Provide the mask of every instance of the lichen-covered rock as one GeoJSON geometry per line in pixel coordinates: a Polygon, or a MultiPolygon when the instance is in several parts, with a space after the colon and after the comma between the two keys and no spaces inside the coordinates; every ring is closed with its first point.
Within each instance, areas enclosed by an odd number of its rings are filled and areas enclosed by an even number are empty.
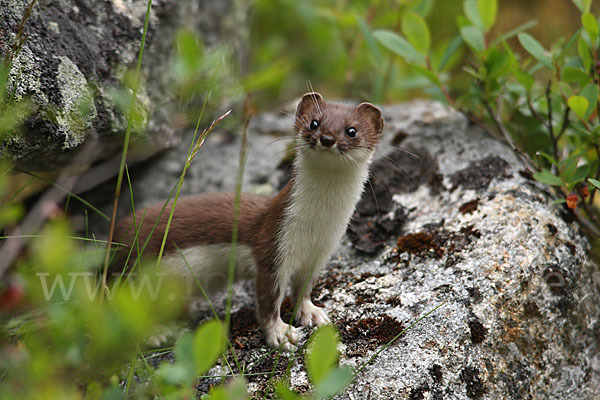
{"type": "MultiPolygon", "coordinates": [[[[147,4],[146,0],[123,1],[119,0],[99,2],[80,0],[74,2],[41,0],[36,2],[24,27],[26,39],[21,50],[16,53],[11,67],[8,86],[9,97],[19,100],[25,97],[32,99],[36,111],[25,122],[22,132],[3,141],[0,146],[3,155],[7,151],[19,169],[47,170],[61,166],[71,160],[73,151],[89,138],[99,138],[103,148],[98,147],[96,155],[110,154],[121,145],[127,123],[126,118],[111,99],[111,88],[120,87],[126,67],[134,67],[138,56],[147,4]]],[[[142,108],[142,115],[146,116],[147,135],[166,148],[177,142],[170,119],[175,113],[169,102],[171,95],[166,78],[176,30],[184,26],[198,30],[206,44],[214,44],[226,38],[240,61],[244,57],[246,2],[235,0],[214,0],[194,1],[154,0],[153,4],[143,63],[144,88],[138,94],[138,101],[142,108]]],[[[22,17],[30,2],[18,0],[0,1],[0,54],[2,58],[12,49],[22,17]]]]}
{"type": "MultiPolygon", "coordinates": [[[[509,148],[468,123],[462,116],[437,103],[417,102],[383,108],[386,122],[385,137],[372,166],[373,174],[342,246],[323,274],[313,293],[314,302],[324,305],[341,334],[341,363],[358,367],[405,329],[411,327],[358,374],[340,398],[359,399],[406,398],[413,399],[600,398],[600,275],[597,266],[587,256],[588,243],[563,209],[553,203],[544,186],[533,181],[509,148]],[[436,307],[425,319],[418,320],[436,307]]],[[[245,365],[250,391],[258,397],[271,393],[266,383],[272,370],[284,371],[292,357],[290,382],[296,391],[311,390],[300,354],[277,356],[269,352],[255,320],[252,283],[247,282],[236,288],[231,336],[240,364],[245,365]]],[[[292,116],[269,114],[255,118],[249,133],[249,149],[245,190],[274,190],[283,172],[276,169],[285,145],[268,135],[286,125],[291,133],[292,116]]],[[[234,189],[239,138],[215,131],[198,154],[184,186],[188,192],[234,189]]],[[[184,160],[185,147],[170,152],[134,176],[136,206],[166,198],[184,160]],[[165,179],[165,185],[151,184],[165,179]]],[[[201,391],[218,380],[203,380],[199,387],[201,391]]],[[[284,318],[289,318],[292,305],[284,302],[284,318]]],[[[216,366],[216,375],[230,371],[223,366],[216,366]]],[[[199,313],[199,320],[212,317],[209,311],[199,313]]]]}

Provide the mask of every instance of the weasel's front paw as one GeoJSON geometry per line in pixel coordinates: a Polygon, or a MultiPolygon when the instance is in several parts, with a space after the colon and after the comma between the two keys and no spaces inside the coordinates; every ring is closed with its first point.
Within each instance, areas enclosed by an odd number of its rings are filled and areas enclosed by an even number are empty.
{"type": "Polygon", "coordinates": [[[326,313],[323,309],[316,306],[308,299],[303,301],[299,310],[298,311],[297,318],[303,326],[311,327],[314,326],[320,326],[326,324],[330,322],[330,320],[326,313]]]}
{"type": "Polygon", "coordinates": [[[279,317],[275,322],[268,324],[265,330],[267,344],[275,348],[280,348],[284,351],[291,352],[294,348],[298,341],[299,329],[283,322],[279,317]]]}

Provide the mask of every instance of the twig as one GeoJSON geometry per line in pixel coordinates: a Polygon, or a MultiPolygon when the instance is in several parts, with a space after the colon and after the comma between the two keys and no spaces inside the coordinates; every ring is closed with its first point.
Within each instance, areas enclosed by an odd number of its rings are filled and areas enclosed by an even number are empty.
{"type": "MultiPolygon", "coordinates": [[[[594,146],[596,153],[597,160],[598,162],[595,174],[595,178],[597,181],[600,177],[600,146],[596,143],[594,146]]],[[[591,206],[593,205],[594,197],[597,190],[598,189],[594,189],[590,195],[589,202],[588,204],[591,206]]]]}
{"type": "Polygon", "coordinates": [[[504,138],[510,146],[513,151],[517,151],[517,148],[509,134],[502,123],[498,120],[491,107],[486,97],[482,97],[482,101],[487,113],[499,132],[501,133],[504,138]]]}
{"type": "MultiPolygon", "coordinates": [[[[588,232],[589,235],[595,238],[600,238],[600,230],[598,229],[599,223],[598,225],[597,219],[594,214],[589,214],[589,209],[585,203],[586,202],[582,202],[584,209],[588,215],[589,219],[595,223],[592,223],[587,219],[582,216],[577,210],[572,210],[576,220],[581,227],[588,232]]],[[[562,198],[566,198],[566,194],[560,187],[555,187],[555,190],[559,193],[562,198]]]]}
{"type": "MultiPolygon", "coordinates": [[[[551,81],[548,81],[546,91],[547,109],[548,107],[547,125],[548,131],[551,139],[552,145],[553,156],[557,163],[559,161],[557,140],[554,135],[552,120],[552,102],[550,93],[551,87],[551,81]]],[[[552,173],[556,175],[557,173],[557,166],[553,164],[551,168],[552,173]]]]}
{"type": "Polygon", "coordinates": [[[528,96],[527,100],[527,104],[530,111],[535,118],[540,122],[545,125],[546,125],[546,123],[545,119],[536,111],[531,102],[531,100],[528,96]]]}
{"type": "Polygon", "coordinates": [[[504,126],[499,120],[494,113],[490,105],[488,100],[484,97],[482,97],[482,102],[490,118],[493,122],[497,129],[502,135],[515,154],[519,157],[525,166],[527,168],[532,172],[536,172],[537,168],[528,157],[519,150],[512,139],[510,135],[504,126]]]}
{"type": "Polygon", "coordinates": [[[571,109],[568,105],[565,110],[563,122],[560,130],[556,138],[557,142],[560,139],[565,132],[569,125],[570,121],[569,117],[571,109]]]}
{"type": "MultiPolygon", "coordinates": [[[[593,222],[593,226],[595,227],[600,226],[600,222],[597,216],[591,207],[587,204],[585,200],[581,194],[579,194],[581,201],[582,206],[584,209],[589,219],[593,222]]],[[[596,227],[595,230],[596,238],[600,236],[600,232],[596,227]]]]}

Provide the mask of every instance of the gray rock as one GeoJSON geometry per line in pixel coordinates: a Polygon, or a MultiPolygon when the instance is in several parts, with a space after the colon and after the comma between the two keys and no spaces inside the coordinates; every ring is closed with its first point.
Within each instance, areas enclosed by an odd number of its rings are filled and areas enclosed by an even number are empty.
{"type": "MultiPolygon", "coordinates": [[[[348,235],[316,286],[312,297],[324,306],[341,333],[341,364],[359,367],[405,328],[419,321],[361,371],[340,398],[357,399],[401,398],[422,399],[571,398],[600,398],[600,355],[597,343],[600,337],[600,275],[597,266],[587,257],[588,242],[561,206],[554,205],[544,186],[528,178],[522,165],[509,148],[442,105],[427,101],[383,107],[386,123],[385,138],[373,165],[372,188],[367,188],[348,235]],[[418,319],[440,306],[423,320],[418,319]]],[[[301,355],[264,356],[269,352],[253,317],[252,284],[248,282],[236,287],[231,337],[238,357],[248,373],[270,372],[277,359],[283,371],[292,357],[291,384],[299,392],[310,390],[301,355]]],[[[286,143],[273,140],[272,133],[292,125],[292,116],[269,114],[258,117],[252,124],[244,190],[274,189],[284,173],[275,169],[286,143]]],[[[184,186],[186,193],[214,190],[234,190],[240,137],[216,131],[201,149],[184,186]]],[[[185,145],[136,172],[134,186],[139,206],[165,198],[182,167],[185,151],[185,145]]],[[[267,376],[248,375],[250,393],[258,397],[268,394],[267,376]]],[[[214,372],[227,373],[225,366],[216,366],[214,372]]],[[[210,312],[200,312],[198,319],[210,318],[210,312]]],[[[289,316],[291,305],[284,306],[284,318],[289,316]]],[[[215,303],[223,313],[222,298],[215,303]]]]}
{"type": "MultiPolygon", "coordinates": [[[[23,131],[0,144],[3,154],[7,151],[19,169],[47,170],[61,166],[72,160],[73,152],[89,138],[99,139],[95,158],[110,155],[120,148],[127,123],[126,118],[110,99],[111,88],[120,87],[126,67],[135,67],[141,41],[147,0],[124,1],[118,0],[99,2],[87,0],[75,2],[39,0],[35,5],[32,13],[25,25],[26,41],[21,51],[15,56],[10,73],[8,89],[17,101],[30,96],[36,111],[25,122],[23,131]]],[[[245,56],[247,2],[236,0],[210,0],[196,1],[154,0],[153,4],[143,63],[144,86],[138,93],[138,99],[143,108],[145,134],[164,149],[179,142],[172,128],[176,109],[171,102],[169,64],[174,48],[175,31],[183,26],[197,30],[209,46],[226,39],[238,61],[242,62],[245,56]]],[[[0,57],[7,53],[15,40],[18,27],[29,1],[6,0],[0,3],[0,57]]]]}

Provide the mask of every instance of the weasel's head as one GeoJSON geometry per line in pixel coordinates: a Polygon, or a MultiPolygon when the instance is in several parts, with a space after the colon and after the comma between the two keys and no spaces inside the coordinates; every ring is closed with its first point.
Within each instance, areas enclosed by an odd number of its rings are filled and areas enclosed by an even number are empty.
{"type": "Polygon", "coordinates": [[[380,139],[384,124],[380,109],[369,103],[362,103],[356,106],[349,106],[325,102],[319,93],[312,92],[304,95],[297,107],[295,125],[295,130],[299,140],[301,151],[317,153],[321,155],[331,154],[341,159],[347,159],[353,161],[364,161],[369,160],[376,146],[380,139]]]}

